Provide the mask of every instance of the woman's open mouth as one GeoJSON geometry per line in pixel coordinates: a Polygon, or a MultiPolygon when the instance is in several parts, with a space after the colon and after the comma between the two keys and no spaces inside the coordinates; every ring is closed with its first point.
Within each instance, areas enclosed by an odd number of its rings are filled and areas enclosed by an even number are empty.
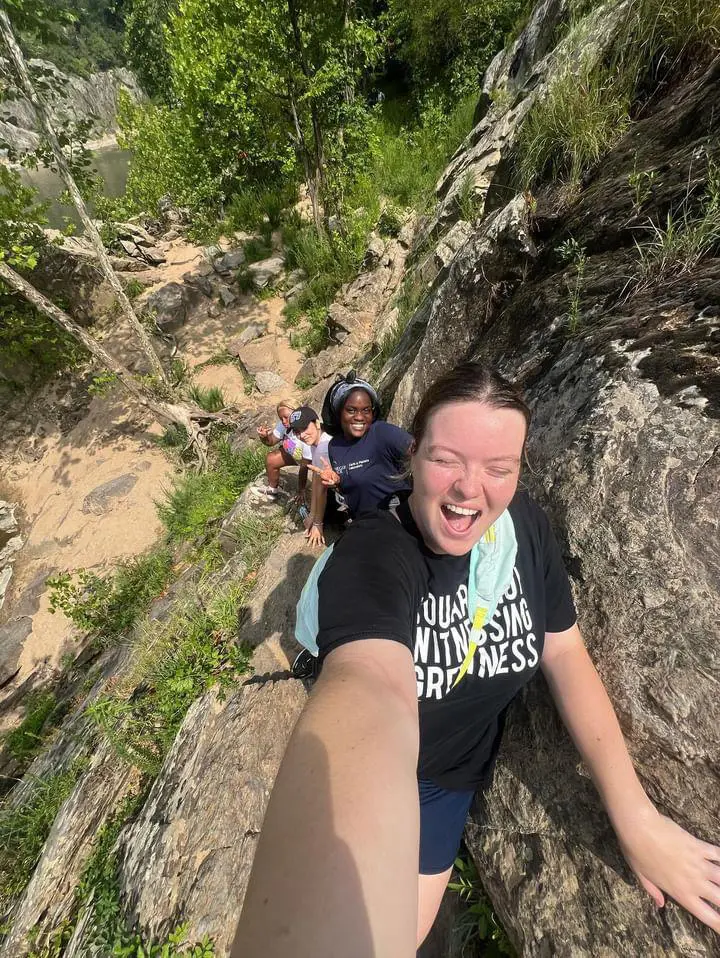
{"type": "Polygon", "coordinates": [[[367,424],[365,422],[357,423],[354,422],[350,423],[350,432],[355,436],[362,436],[366,432],[367,428],[367,424]]]}
{"type": "Polygon", "coordinates": [[[480,515],[479,511],[447,503],[441,506],[441,511],[451,534],[460,536],[464,536],[469,532],[480,515]]]}

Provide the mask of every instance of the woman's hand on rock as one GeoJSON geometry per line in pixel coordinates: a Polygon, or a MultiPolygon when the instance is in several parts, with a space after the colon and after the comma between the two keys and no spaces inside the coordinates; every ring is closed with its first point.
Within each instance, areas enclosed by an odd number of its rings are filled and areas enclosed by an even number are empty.
{"type": "Polygon", "coordinates": [[[271,432],[270,428],[266,425],[261,425],[257,427],[256,431],[259,437],[264,440],[268,438],[271,432]]]}
{"type": "Polygon", "coordinates": [[[710,906],[720,907],[720,848],[695,838],[680,826],[653,808],[644,814],[620,839],[625,857],[642,885],[659,908],[665,905],[665,893],[720,935],[720,913],[710,906]]]}
{"type": "Polygon", "coordinates": [[[315,547],[324,547],[326,543],[324,538],[322,526],[320,526],[313,522],[305,533],[305,536],[308,540],[309,544],[315,547]]]}

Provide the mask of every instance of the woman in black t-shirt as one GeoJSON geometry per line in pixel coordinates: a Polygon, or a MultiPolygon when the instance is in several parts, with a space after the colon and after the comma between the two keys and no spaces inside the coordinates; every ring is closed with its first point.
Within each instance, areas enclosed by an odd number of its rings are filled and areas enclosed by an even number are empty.
{"type": "Polygon", "coordinates": [[[319,579],[318,647],[324,667],[290,741],[270,800],[232,954],[237,958],[326,958],[372,955],[409,958],[430,929],[445,888],[472,795],[491,775],[508,703],[541,667],[560,712],[596,784],[632,870],[659,906],[666,893],[720,933],[720,849],[698,840],[656,810],[637,779],[608,696],[581,640],[566,576],[546,517],[517,486],[530,411],[512,386],[483,364],[464,364],[437,381],[424,397],[413,421],[411,461],[413,492],[395,514],[379,512],[355,521],[336,546],[319,579]],[[494,558],[473,565],[478,553],[494,558]]]}

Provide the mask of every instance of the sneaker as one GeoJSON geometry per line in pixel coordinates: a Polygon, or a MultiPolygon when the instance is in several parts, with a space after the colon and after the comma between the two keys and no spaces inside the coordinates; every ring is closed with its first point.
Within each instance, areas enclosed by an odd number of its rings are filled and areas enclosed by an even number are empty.
{"type": "Polygon", "coordinates": [[[267,485],[260,485],[256,488],[258,492],[267,496],[274,499],[281,495],[281,491],[278,487],[274,487],[267,485]]]}
{"type": "Polygon", "coordinates": [[[291,668],[294,677],[300,679],[306,680],[316,677],[318,664],[318,659],[310,653],[307,649],[303,649],[296,657],[291,668]]]}

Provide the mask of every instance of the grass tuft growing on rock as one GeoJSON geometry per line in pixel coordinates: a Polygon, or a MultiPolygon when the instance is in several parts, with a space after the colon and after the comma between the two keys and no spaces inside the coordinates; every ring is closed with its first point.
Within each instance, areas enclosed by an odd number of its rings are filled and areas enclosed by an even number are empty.
{"type": "Polygon", "coordinates": [[[627,129],[633,116],[650,97],[662,78],[700,55],[720,51],[720,7],[715,0],[631,0],[622,15],[612,46],[605,57],[599,58],[592,50],[592,28],[596,15],[593,9],[574,25],[558,51],[558,62],[548,89],[532,108],[521,130],[518,143],[518,183],[523,188],[550,176],[576,183],[595,166],[627,129]]]}
{"type": "Polygon", "coordinates": [[[12,904],[23,891],[33,872],[58,811],[78,780],[84,767],[84,762],[78,760],[67,770],[36,781],[30,797],[20,804],[14,806],[8,798],[0,804],[0,929],[12,904]]]}
{"type": "Polygon", "coordinates": [[[226,405],[225,397],[221,388],[216,386],[208,387],[193,385],[188,391],[188,395],[189,399],[202,409],[212,413],[221,411],[226,405]]]}
{"type": "Polygon", "coordinates": [[[245,571],[241,578],[214,588],[201,581],[195,594],[189,595],[165,622],[145,621],[137,631],[133,641],[132,667],[113,687],[90,708],[90,713],[119,755],[148,774],[157,773],[190,705],[210,687],[219,686],[222,692],[232,687],[237,677],[247,672],[251,650],[237,641],[240,613],[252,590],[258,570],[281,532],[281,521],[249,516],[239,522],[234,531],[241,546],[239,552],[245,571]]]}
{"type": "Polygon", "coordinates": [[[635,242],[638,253],[640,268],[640,286],[647,286],[654,282],[663,281],[694,269],[702,260],[720,250],[720,167],[711,160],[708,162],[707,185],[699,203],[692,204],[690,196],[686,197],[680,209],[676,213],[668,212],[664,224],[649,221],[649,238],[635,242]]]}
{"type": "Polygon", "coordinates": [[[249,482],[262,472],[266,449],[255,443],[240,454],[234,453],[226,440],[221,440],[213,450],[210,469],[204,473],[189,472],[176,479],[164,501],[157,503],[159,516],[166,529],[170,542],[195,541],[207,535],[230,508],[249,482]]]}
{"type": "Polygon", "coordinates": [[[65,707],[59,705],[53,690],[41,690],[29,694],[25,703],[25,715],[20,725],[6,736],[2,744],[5,749],[20,765],[24,769],[42,748],[50,730],[56,726],[63,716],[65,707]]]}
{"type": "Polygon", "coordinates": [[[520,152],[519,175],[522,183],[529,184],[545,178],[561,178],[577,183],[586,171],[593,167],[625,131],[629,123],[630,92],[615,70],[598,70],[591,57],[581,57],[579,62],[566,65],[553,81],[545,98],[530,113],[520,133],[520,152]]]}

